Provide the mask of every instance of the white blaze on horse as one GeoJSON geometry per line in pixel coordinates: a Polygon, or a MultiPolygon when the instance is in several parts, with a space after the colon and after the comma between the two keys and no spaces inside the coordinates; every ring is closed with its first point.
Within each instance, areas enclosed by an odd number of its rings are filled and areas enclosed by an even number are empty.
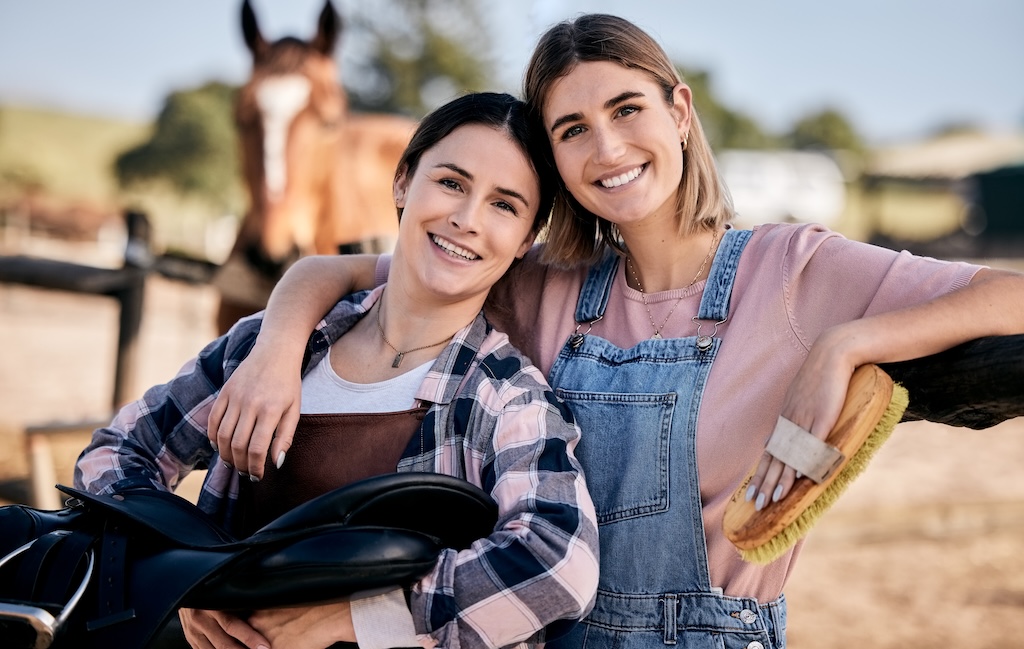
{"type": "Polygon", "coordinates": [[[222,295],[217,326],[222,333],[239,318],[263,308],[274,284],[289,265],[302,255],[391,251],[398,232],[397,214],[391,194],[396,165],[415,127],[415,121],[398,116],[379,114],[350,114],[333,54],[342,23],[331,2],[327,0],[319,17],[317,33],[309,42],[288,36],[272,43],[263,38],[248,0],[242,6],[242,32],[253,59],[252,76],[239,92],[236,109],[244,175],[251,203],[240,227],[232,252],[213,281],[222,295]]]}

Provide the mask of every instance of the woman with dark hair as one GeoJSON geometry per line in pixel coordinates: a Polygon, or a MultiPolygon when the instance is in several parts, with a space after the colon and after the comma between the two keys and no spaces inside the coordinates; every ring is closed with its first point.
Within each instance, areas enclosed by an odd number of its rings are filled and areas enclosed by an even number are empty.
{"type": "Polygon", "coordinates": [[[508,95],[477,92],[454,100],[424,118],[403,156],[394,180],[394,198],[400,217],[399,238],[386,283],[375,290],[346,296],[332,308],[304,347],[300,374],[303,408],[298,426],[307,451],[260,467],[263,484],[234,470],[231,455],[219,455],[208,436],[209,411],[220,389],[260,336],[262,313],[242,319],[168,383],[149,389],[141,400],[124,408],[109,427],[98,429],[76,464],[75,486],[99,494],[140,487],[174,489],[193,468],[209,468],[197,505],[239,536],[246,535],[308,498],[366,477],[397,471],[437,472],[463,478],[491,493],[498,505],[498,523],[492,534],[462,551],[444,550],[432,572],[410,589],[368,594],[323,605],[257,611],[244,620],[224,612],[183,610],[179,613],[187,639],[195,647],[325,647],[337,641],[358,642],[361,647],[424,646],[489,647],[541,642],[573,625],[592,607],[597,578],[597,532],[593,506],[573,452],[580,434],[569,411],[552,395],[541,374],[482,315],[489,290],[530,247],[549,214],[553,194],[552,177],[530,159],[535,146],[523,103],[508,95]]]}
{"type": "MultiPolygon", "coordinates": [[[[755,464],[759,468],[745,495],[758,508],[785,499],[799,475],[764,450],[780,419],[823,440],[835,424],[857,366],[921,358],[975,338],[1024,332],[1024,277],[1016,273],[913,256],[849,240],[818,225],[767,224],[743,231],[730,227],[733,212],[687,86],[661,47],[647,33],[620,17],[592,13],[555,25],[542,36],[525,73],[525,98],[548,138],[546,150],[562,179],[546,243],[529,254],[491,299],[507,308],[495,320],[538,365],[577,418],[583,435],[577,450],[597,510],[601,543],[601,574],[595,610],[568,635],[551,643],[559,647],[784,647],[786,608],[782,590],[800,551],[799,543],[767,566],[746,563],[722,532],[725,507],[755,464]]],[[[295,361],[294,341],[303,339],[331,297],[373,276],[374,260],[321,257],[301,261],[281,281],[267,314],[267,334],[214,408],[214,435],[223,450],[235,439],[259,451],[283,452],[289,446],[297,392],[280,389],[295,361]]],[[[233,455],[239,466],[258,472],[260,464],[240,450],[233,455]]]]}

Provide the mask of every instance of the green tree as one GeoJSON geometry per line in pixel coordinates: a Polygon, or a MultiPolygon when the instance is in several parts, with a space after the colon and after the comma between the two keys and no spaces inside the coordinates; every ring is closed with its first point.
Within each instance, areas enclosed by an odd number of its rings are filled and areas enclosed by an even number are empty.
{"type": "Polygon", "coordinates": [[[213,82],[194,89],[173,92],[168,96],[155,124],[152,136],[148,141],[119,155],[115,163],[115,171],[120,186],[125,189],[154,182],[163,182],[182,194],[201,199],[217,209],[226,210],[237,206],[240,178],[237,137],[233,116],[233,108],[236,89],[223,83],[213,82]]]}
{"type": "Polygon", "coordinates": [[[733,110],[724,105],[713,93],[710,73],[703,71],[691,71],[685,74],[680,68],[680,72],[693,92],[693,103],[696,108],[706,135],[713,149],[717,150],[732,149],[763,149],[778,146],[777,139],[764,132],[755,119],[741,112],[733,110]]]}
{"type": "Polygon", "coordinates": [[[357,110],[407,113],[419,117],[456,94],[488,88],[490,64],[476,53],[491,51],[483,20],[479,13],[479,4],[473,0],[380,0],[373,3],[359,3],[348,8],[342,40],[350,39],[356,43],[343,61],[343,79],[352,107],[357,110]]]}
{"type": "Polygon", "coordinates": [[[839,110],[832,108],[827,108],[819,112],[808,115],[797,121],[787,136],[787,140],[794,149],[842,150],[858,153],[864,153],[864,143],[849,120],[839,110]]]}

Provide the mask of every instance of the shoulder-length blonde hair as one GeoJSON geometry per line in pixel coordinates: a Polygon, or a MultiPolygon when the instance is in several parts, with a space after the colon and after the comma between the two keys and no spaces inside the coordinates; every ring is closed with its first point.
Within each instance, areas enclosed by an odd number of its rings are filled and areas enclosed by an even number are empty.
{"type": "MultiPolygon", "coordinates": [[[[557,80],[571,72],[580,61],[610,61],[646,73],[662,88],[666,102],[672,105],[674,88],[683,81],[675,67],[659,44],[640,28],[623,18],[604,14],[588,14],[555,25],[543,35],[534,51],[524,77],[524,96],[530,108],[532,118],[543,124],[543,109],[550,89],[557,80]]],[[[707,228],[718,227],[732,219],[733,211],[730,198],[720,179],[712,152],[694,107],[684,151],[684,163],[677,196],[677,226],[681,236],[707,228]]],[[[543,262],[568,268],[594,263],[603,253],[606,245],[624,254],[620,233],[615,225],[583,208],[559,179],[560,189],[555,201],[543,256],[543,262]]],[[[553,163],[550,141],[545,151],[553,163]]]]}

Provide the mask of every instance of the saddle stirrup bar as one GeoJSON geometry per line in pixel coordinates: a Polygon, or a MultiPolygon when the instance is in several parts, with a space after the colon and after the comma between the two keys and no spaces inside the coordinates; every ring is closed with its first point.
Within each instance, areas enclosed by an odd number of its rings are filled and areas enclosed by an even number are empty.
{"type": "MultiPolygon", "coordinates": [[[[87,554],[88,562],[85,573],[80,583],[59,614],[55,617],[48,611],[39,607],[21,605],[0,601],[0,618],[25,623],[35,632],[36,640],[31,649],[48,649],[84,594],[90,582],[94,569],[95,559],[94,552],[90,549],[87,554]]],[[[9,553],[0,560],[0,567],[15,557],[28,550],[38,539],[34,539],[9,553]]],[[[71,532],[58,531],[53,534],[67,535],[71,532]]]]}

